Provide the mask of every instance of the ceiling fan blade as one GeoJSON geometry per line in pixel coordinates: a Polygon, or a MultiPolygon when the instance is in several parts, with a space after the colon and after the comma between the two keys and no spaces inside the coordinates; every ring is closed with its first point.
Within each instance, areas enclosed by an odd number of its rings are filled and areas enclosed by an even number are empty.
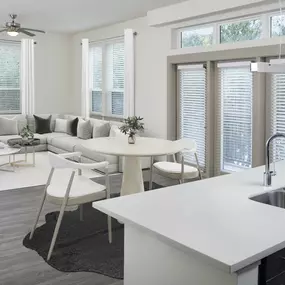
{"type": "Polygon", "coordinates": [[[24,28],[20,28],[28,31],[36,32],[45,33],[45,31],[36,29],[24,28]]]}
{"type": "Polygon", "coordinates": [[[0,32],[8,31],[8,29],[1,29],[0,32]]]}
{"type": "Polygon", "coordinates": [[[18,32],[20,32],[25,34],[31,37],[35,36],[35,34],[29,32],[24,29],[20,28],[22,29],[18,29],[18,32]]]}

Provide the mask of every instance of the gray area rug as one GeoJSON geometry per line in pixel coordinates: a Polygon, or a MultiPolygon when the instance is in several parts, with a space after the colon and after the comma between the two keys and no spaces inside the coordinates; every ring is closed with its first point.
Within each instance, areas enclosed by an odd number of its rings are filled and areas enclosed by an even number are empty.
{"type": "MultiPolygon", "coordinates": [[[[71,211],[65,213],[53,254],[51,258],[48,262],[49,265],[58,270],[64,272],[94,272],[118,279],[123,279],[124,249],[124,227],[112,218],[112,226],[113,240],[112,244],[108,244],[107,217],[106,215],[92,208],[91,204],[84,205],[84,220],[82,223],[79,218],[79,210],[71,211]]],[[[46,215],[44,224],[36,229],[33,239],[29,241],[29,234],[23,239],[23,245],[28,248],[34,250],[45,260],[48,252],[55,226],[59,212],[53,212],[46,215]]],[[[121,176],[115,175],[110,177],[111,186],[118,194],[120,187],[121,176]]],[[[96,182],[104,184],[105,182],[104,178],[95,178],[96,182]]],[[[154,183],[154,190],[162,187],[154,183]]],[[[145,189],[148,190],[149,183],[145,182],[145,189]]],[[[111,196],[116,196],[116,193],[111,196]]]]}

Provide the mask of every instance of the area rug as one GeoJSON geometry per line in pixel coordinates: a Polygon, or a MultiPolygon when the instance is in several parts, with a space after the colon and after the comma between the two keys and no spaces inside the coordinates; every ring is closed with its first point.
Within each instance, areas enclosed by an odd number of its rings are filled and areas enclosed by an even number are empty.
{"type": "MultiPolygon", "coordinates": [[[[95,209],[89,204],[84,206],[84,221],[81,222],[79,218],[79,210],[69,212],[65,212],[52,257],[47,263],[54,268],[63,272],[94,272],[118,279],[123,279],[124,253],[124,226],[112,218],[112,227],[113,241],[110,245],[108,241],[107,220],[107,216],[95,209]]],[[[46,215],[45,219],[46,223],[36,229],[33,239],[29,241],[29,234],[23,239],[23,245],[28,248],[34,250],[45,260],[46,259],[59,212],[53,212],[46,215]]],[[[154,183],[154,188],[160,188],[160,186],[154,183]]],[[[148,183],[145,183],[145,189],[148,189],[148,183]]]]}

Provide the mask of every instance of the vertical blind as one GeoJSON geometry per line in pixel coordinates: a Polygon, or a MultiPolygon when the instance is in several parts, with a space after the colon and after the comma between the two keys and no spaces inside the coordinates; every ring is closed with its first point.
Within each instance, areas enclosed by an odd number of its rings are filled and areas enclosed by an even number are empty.
{"type": "MultiPolygon", "coordinates": [[[[195,140],[197,144],[197,153],[200,165],[204,172],[206,168],[206,97],[206,69],[201,65],[191,65],[189,66],[178,66],[179,86],[179,134],[180,138],[189,138],[195,140]]],[[[187,163],[194,164],[196,163],[195,159],[193,155],[189,155],[184,158],[187,163]]]]}
{"type": "Polygon", "coordinates": [[[219,72],[219,98],[218,102],[219,116],[219,130],[218,132],[220,143],[217,150],[218,155],[220,155],[219,167],[219,171],[226,172],[238,171],[242,169],[251,168],[252,166],[252,115],[253,83],[253,76],[250,70],[250,64],[247,62],[235,62],[231,63],[224,63],[218,64],[219,72]]]}
{"type": "Polygon", "coordinates": [[[0,41],[0,113],[7,113],[5,114],[14,113],[20,113],[21,111],[20,73],[20,67],[21,47],[20,43],[0,41]]]}
{"type": "MultiPolygon", "coordinates": [[[[285,74],[272,74],[271,77],[271,134],[280,133],[285,133],[285,74]]],[[[285,159],[285,154],[284,139],[276,139],[273,143],[273,157],[274,161],[283,160],[285,159]]]]}
{"type": "Polygon", "coordinates": [[[114,42],[109,42],[98,45],[91,46],[90,51],[90,56],[92,80],[92,112],[99,113],[105,115],[123,116],[124,110],[124,93],[125,65],[124,41],[116,41],[114,42]]]}

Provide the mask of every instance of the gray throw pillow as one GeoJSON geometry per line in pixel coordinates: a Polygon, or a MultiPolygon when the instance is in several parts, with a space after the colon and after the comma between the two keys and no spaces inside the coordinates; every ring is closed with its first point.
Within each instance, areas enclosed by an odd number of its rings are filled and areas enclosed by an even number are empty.
{"type": "Polygon", "coordinates": [[[18,124],[17,120],[8,119],[6,118],[0,117],[0,135],[18,135],[18,124]]]}
{"type": "Polygon", "coordinates": [[[90,139],[92,135],[92,129],[91,122],[89,121],[79,120],[77,130],[77,137],[85,140],[90,139]]]}
{"type": "Polygon", "coordinates": [[[107,123],[97,125],[95,124],[94,123],[93,130],[93,138],[108,137],[109,137],[110,131],[110,127],[111,129],[109,122],[105,122],[107,123]]]}

